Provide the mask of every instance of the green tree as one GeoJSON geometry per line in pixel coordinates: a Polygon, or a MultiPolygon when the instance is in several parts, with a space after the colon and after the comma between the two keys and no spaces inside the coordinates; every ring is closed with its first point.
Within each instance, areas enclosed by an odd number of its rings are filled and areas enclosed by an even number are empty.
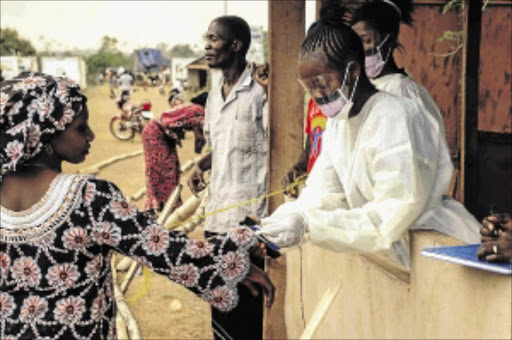
{"type": "Polygon", "coordinates": [[[88,82],[96,83],[97,77],[100,72],[104,72],[108,67],[123,67],[126,69],[131,69],[134,63],[133,54],[129,55],[123,54],[117,47],[118,39],[113,37],[105,36],[102,39],[100,47],[97,52],[86,58],[86,62],[88,73],[88,82]]]}
{"type": "Polygon", "coordinates": [[[28,56],[36,54],[36,50],[33,46],[29,40],[20,37],[17,30],[9,28],[0,28],[0,55],[13,55],[28,56]]]}
{"type": "Polygon", "coordinates": [[[117,38],[108,36],[103,36],[99,52],[114,52],[118,51],[118,50],[117,46],[118,42],[117,38]]]}
{"type": "Polygon", "coordinates": [[[167,56],[167,55],[169,52],[169,47],[167,43],[163,42],[156,44],[156,48],[162,52],[162,54],[167,56]]]}
{"type": "Polygon", "coordinates": [[[196,51],[188,44],[177,44],[172,47],[169,51],[169,55],[172,57],[179,58],[186,58],[199,57],[200,53],[196,51]]]}

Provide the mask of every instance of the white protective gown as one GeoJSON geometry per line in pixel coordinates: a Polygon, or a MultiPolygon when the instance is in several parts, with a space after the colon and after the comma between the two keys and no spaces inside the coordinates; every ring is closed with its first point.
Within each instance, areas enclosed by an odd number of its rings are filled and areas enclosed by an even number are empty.
{"type": "Polygon", "coordinates": [[[305,223],[307,232],[306,237],[315,244],[333,251],[385,252],[405,268],[409,268],[409,244],[406,230],[411,229],[433,229],[468,243],[479,242],[479,224],[460,203],[444,195],[449,185],[453,169],[449,156],[442,123],[435,115],[427,114],[417,101],[379,92],[371,97],[357,116],[346,120],[336,117],[329,119],[323,137],[322,150],[297,201],[283,204],[272,214],[271,219],[282,219],[294,215],[300,215],[305,223]]]}

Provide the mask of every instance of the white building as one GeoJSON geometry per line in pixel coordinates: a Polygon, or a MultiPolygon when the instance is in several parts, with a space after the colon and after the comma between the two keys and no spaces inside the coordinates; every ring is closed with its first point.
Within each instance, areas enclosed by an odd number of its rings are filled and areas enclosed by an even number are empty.
{"type": "Polygon", "coordinates": [[[65,76],[77,82],[80,86],[83,89],[87,88],[87,79],[86,81],[87,74],[86,65],[84,61],[81,57],[41,57],[40,60],[41,68],[41,72],[51,75],[56,76],[65,76]]]}
{"type": "Polygon", "coordinates": [[[183,82],[187,81],[188,75],[188,71],[187,66],[191,63],[197,59],[195,58],[171,58],[171,83],[173,87],[182,88],[183,82]]]}
{"type": "Polygon", "coordinates": [[[37,58],[34,56],[23,56],[25,57],[17,56],[0,56],[0,67],[2,71],[2,75],[5,80],[12,79],[20,73],[26,71],[30,71],[37,72],[38,70],[37,58]]]}

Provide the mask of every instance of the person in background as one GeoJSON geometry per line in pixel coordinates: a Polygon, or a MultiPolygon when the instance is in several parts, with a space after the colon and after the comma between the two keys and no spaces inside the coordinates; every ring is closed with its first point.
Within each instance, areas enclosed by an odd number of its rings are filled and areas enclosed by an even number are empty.
{"type": "Polygon", "coordinates": [[[281,247],[291,247],[299,244],[306,234],[312,243],[333,251],[383,252],[406,270],[410,268],[408,229],[433,229],[468,243],[478,242],[479,224],[460,203],[443,196],[450,181],[451,172],[439,171],[443,163],[438,160],[449,158],[442,126],[416,101],[378,91],[370,81],[365,71],[365,56],[360,38],[352,29],[341,22],[339,13],[323,7],[318,21],[309,30],[301,46],[298,65],[299,81],[314,99],[328,119],[321,152],[297,201],[283,204],[269,217],[263,219],[260,233],[281,247]]]}
{"type": "Polygon", "coordinates": [[[168,102],[169,106],[171,109],[177,106],[182,105],[183,105],[184,101],[182,97],[179,92],[180,91],[171,90],[171,92],[168,98],[168,102]]]}
{"type": "MultiPolygon", "coordinates": [[[[365,70],[372,83],[377,89],[415,100],[425,108],[425,112],[431,115],[438,123],[444,134],[444,122],[441,113],[436,104],[426,89],[412,80],[403,69],[396,64],[393,53],[396,48],[400,47],[398,39],[400,24],[412,25],[413,0],[378,0],[365,3],[355,11],[351,19],[352,28],[361,38],[365,54],[365,70]]],[[[343,16],[344,8],[337,9],[339,3],[330,1],[324,4],[328,10],[338,11],[343,16]]],[[[453,167],[450,159],[443,159],[443,171],[453,172],[453,167]]],[[[442,148],[447,148],[446,142],[442,148]]]]}
{"type": "MultiPolygon", "coordinates": [[[[250,214],[262,219],[266,212],[265,199],[222,212],[220,209],[264,195],[266,191],[267,124],[266,97],[266,90],[256,82],[252,74],[253,70],[246,60],[246,55],[250,45],[251,35],[249,26],[245,20],[236,16],[221,16],[211,22],[205,37],[205,53],[209,68],[221,70],[223,75],[218,84],[213,84],[205,109],[205,135],[212,152],[203,157],[193,168],[188,182],[192,192],[196,194],[205,187],[204,172],[211,169],[209,188],[209,197],[206,209],[210,212],[216,212],[206,218],[204,229],[207,236],[232,230],[250,214]]],[[[261,294],[254,296],[257,291],[240,287],[241,294],[238,307],[231,312],[225,313],[212,310],[212,324],[214,331],[222,328],[232,339],[262,339],[262,305],[261,294]]],[[[263,261],[254,259],[257,265],[263,267],[263,261]]],[[[215,338],[223,338],[216,333],[215,338]]]]}
{"type": "MultiPolygon", "coordinates": [[[[322,136],[326,126],[327,118],[319,108],[315,101],[311,98],[308,102],[305,129],[306,138],[305,147],[296,163],[292,167],[283,178],[282,183],[283,187],[286,188],[304,174],[309,174],[316,160],[320,154],[322,145],[322,136]]],[[[287,194],[295,199],[298,195],[298,190],[288,190],[287,194]]]]}
{"type": "MultiPolygon", "coordinates": [[[[412,26],[413,20],[412,16],[414,8],[412,0],[378,0],[370,2],[366,2],[353,11],[350,22],[353,29],[361,38],[365,54],[365,71],[371,82],[379,90],[416,101],[427,115],[436,121],[443,137],[440,141],[440,152],[437,166],[439,174],[437,178],[439,182],[434,185],[439,191],[437,195],[446,193],[454,173],[454,168],[447,143],[443,117],[437,105],[426,89],[411,79],[406,73],[404,69],[399,67],[395,61],[393,51],[401,46],[398,41],[401,23],[412,26]]],[[[460,215],[464,213],[465,208],[454,200],[445,196],[442,203],[460,215]]],[[[327,11],[336,12],[338,17],[347,17],[343,8],[339,8],[339,2],[327,1],[324,5],[327,11]]],[[[464,239],[461,235],[452,232],[451,236],[460,239],[464,239]]],[[[449,220],[448,215],[442,219],[449,220]]]]}
{"type": "Polygon", "coordinates": [[[78,164],[85,160],[95,136],[90,127],[87,100],[76,83],[69,79],[37,73],[24,73],[13,79],[2,83],[0,89],[0,159],[1,163],[0,186],[0,335],[2,339],[116,339],[115,304],[111,262],[114,251],[124,255],[184,286],[217,308],[228,311],[236,307],[238,299],[237,284],[261,285],[268,296],[268,306],[272,302],[274,289],[266,274],[251,264],[249,257],[257,241],[251,230],[243,228],[203,240],[190,240],[184,233],[168,231],[128,202],[115,184],[89,175],[62,174],[62,162],[78,164]]]}
{"type": "Polygon", "coordinates": [[[130,95],[130,94],[134,80],[134,78],[130,75],[129,71],[125,70],[120,76],[117,81],[117,83],[120,88],[121,92],[121,96],[126,95],[130,95]]]}
{"type": "Polygon", "coordinates": [[[147,91],[147,87],[149,86],[150,82],[149,75],[147,71],[144,71],[142,75],[142,84],[144,91],[147,91]]]}
{"type": "Polygon", "coordinates": [[[512,263],[512,215],[505,213],[501,214],[493,214],[484,218],[480,231],[482,243],[478,251],[478,257],[489,262],[505,262],[512,263]]]}
{"type": "Polygon", "coordinates": [[[124,115],[129,116],[131,115],[131,108],[125,107],[125,105],[129,102],[132,89],[133,79],[127,70],[122,69],[122,73],[117,80],[117,84],[120,89],[120,94],[116,101],[119,109],[123,112],[124,115]]]}
{"type": "MultiPolygon", "coordinates": [[[[161,211],[170,196],[180,181],[180,164],[177,149],[185,135],[185,130],[192,130],[195,134],[195,153],[200,154],[205,142],[202,132],[204,124],[204,107],[207,96],[202,95],[192,98],[192,103],[187,105],[181,104],[174,106],[169,110],[163,113],[157,118],[147,123],[142,132],[142,140],[145,160],[146,182],[146,200],[144,210],[155,214],[161,211]]],[[[181,198],[179,198],[176,207],[181,205],[181,198]]]]}

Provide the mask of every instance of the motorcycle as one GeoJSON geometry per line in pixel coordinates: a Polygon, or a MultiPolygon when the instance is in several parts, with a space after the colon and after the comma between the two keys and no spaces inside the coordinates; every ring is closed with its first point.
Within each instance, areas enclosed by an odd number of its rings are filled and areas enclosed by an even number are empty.
{"type": "Polygon", "coordinates": [[[151,111],[151,101],[147,100],[138,106],[131,103],[125,104],[121,110],[110,119],[110,131],[118,140],[131,140],[137,133],[141,133],[144,126],[155,116],[151,111]]]}

